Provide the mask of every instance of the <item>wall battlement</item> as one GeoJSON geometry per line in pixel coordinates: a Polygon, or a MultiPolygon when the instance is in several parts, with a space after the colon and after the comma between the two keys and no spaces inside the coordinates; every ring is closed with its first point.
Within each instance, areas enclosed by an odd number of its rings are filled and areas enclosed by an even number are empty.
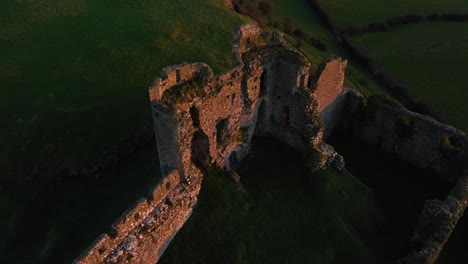
{"type": "MultiPolygon", "coordinates": [[[[256,24],[245,24],[240,27],[238,34],[235,37],[233,46],[232,57],[232,68],[223,74],[219,74],[217,78],[226,80],[231,78],[231,73],[243,67],[242,54],[243,54],[253,49],[265,47],[284,46],[284,40],[281,33],[277,32],[262,32],[256,24]]],[[[208,78],[215,76],[210,66],[204,63],[191,63],[189,64],[180,64],[164,68],[161,73],[161,77],[154,80],[153,84],[149,87],[150,99],[152,103],[160,100],[165,90],[193,79],[202,76],[208,78]]]]}
{"type": "Polygon", "coordinates": [[[200,76],[205,75],[212,76],[213,72],[209,66],[203,63],[193,63],[191,64],[185,64],[175,65],[170,67],[164,68],[161,74],[161,78],[155,79],[149,90],[151,103],[152,102],[160,100],[164,92],[168,89],[172,87],[191,80],[200,76]]]}

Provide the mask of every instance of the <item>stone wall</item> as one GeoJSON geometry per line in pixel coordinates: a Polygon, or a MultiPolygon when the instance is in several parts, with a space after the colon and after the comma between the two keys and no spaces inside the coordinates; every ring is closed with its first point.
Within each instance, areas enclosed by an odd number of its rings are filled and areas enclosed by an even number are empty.
{"type": "Polygon", "coordinates": [[[174,236],[191,214],[196,203],[203,176],[203,171],[210,166],[218,166],[228,172],[233,170],[237,164],[250,150],[250,141],[254,135],[266,135],[271,136],[305,153],[309,171],[333,164],[340,169],[344,167],[341,156],[323,141],[336,129],[351,131],[354,137],[385,152],[391,153],[417,167],[432,170],[458,185],[445,201],[428,201],[416,232],[419,247],[407,258],[422,256],[424,252],[433,252],[422,257],[427,264],[438,254],[466,206],[466,181],[461,176],[467,162],[467,151],[468,143],[466,134],[432,119],[407,110],[397,103],[380,97],[372,97],[365,100],[358,92],[342,87],[346,62],[336,57],[324,61],[312,77],[310,73],[310,64],[304,56],[287,46],[279,32],[263,32],[254,24],[243,25],[234,40],[232,69],[216,76],[208,65],[201,63],[177,65],[164,69],[161,78],[156,79],[149,89],[157,143],[163,179],[146,198],[141,199],[115,222],[109,233],[102,235],[76,259],[74,263],[156,263],[174,236]],[[440,215],[449,215],[434,225],[444,230],[443,236],[438,228],[424,234],[426,219],[435,219],[434,213],[440,215]]]}
{"type": "MultiPolygon", "coordinates": [[[[394,154],[399,159],[420,168],[432,171],[456,185],[444,200],[431,199],[426,201],[412,238],[412,252],[398,262],[404,264],[434,264],[468,204],[468,138],[467,134],[450,126],[440,123],[430,117],[409,111],[397,102],[382,96],[372,96],[366,99],[355,91],[346,88],[343,94],[336,98],[343,101],[342,113],[333,117],[339,120],[333,126],[347,132],[351,132],[353,136],[365,144],[376,147],[376,150],[394,154]]],[[[336,100],[334,103],[339,105],[336,100]]]]}
{"type": "MultiPolygon", "coordinates": [[[[354,91],[348,91],[354,95],[348,96],[349,100],[355,101],[346,103],[355,107],[354,111],[352,128],[354,137],[369,145],[375,146],[383,152],[392,153],[398,158],[419,168],[431,170],[452,182],[456,182],[461,175],[468,161],[468,138],[467,134],[448,125],[443,124],[430,117],[411,112],[396,102],[381,96],[372,96],[366,100],[354,91]]],[[[346,106],[346,112],[353,112],[351,108],[346,106]]]]}
{"type": "Polygon", "coordinates": [[[416,228],[413,236],[411,240],[413,247],[412,252],[407,256],[398,262],[402,264],[431,264],[435,263],[444,246],[449,239],[456,225],[462,216],[468,204],[468,170],[466,170],[461,178],[459,178],[455,186],[444,200],[431,199],[426,201],[422,212],[419,218],[419,222],[416,228]]]}
{"type": "Polygon", "coordinates": [[[177,171],[173,171],[160,183],[150,192],[149,197],[140,199],[117,219],[112,226],[110,232],[101,235],[72,263],[124,263],[128,261],[132,263],[148,263],[147,260],[152,260],[156,261],[163,252],[156,250],[147,250],[149,244],[151,248],[163,248],[172,235],[174,228],[180,228],[188,217],[187,210],[171,210],[176,206],[181,208],[191,208],[195,201],[186,199],[185,194],[180,194],[183,187],[180,183],[179,175],[177,171]]]}
{"type": "MultiPolygon", "coordinates": [[[[255,134],[272,136],[305,153],[308,157],[308,168],[314,170],[333,163],[342,169],[342,158],[322,140],[324,129],[319,117],[319,108],[341,108],[333,99],[343,94],[342,85],[346,63],[337,58],[325,61],[315,76],[309,76],[310,63],[299,53],[286,46],[281,34],[276,32],[262,32],[256,24],[243,25],[234,40],[232,69],[216,76],[208,65],[201,63],[177,65],[164,69],[160,78],[155,80],[149,90],[163,180],[151,192],[147,198],[142,198],[113,224],[110,232],[102,235],[73,262],[82,264],[97,263],[156,263],[174,236],[191,214],[201,187],[203,172],[207,167],[215,165],[232,172],[236,165],[250,150],[250,141],[255,134]],[[316,99],[325,96],[323,100],[316,99]]],[[[333,118],[334,110],[324,116],[326,125],[337,121],[333,118]]]]}
{"type": "Polygon", "coordinates": [[[345,69],[347,65],[347,61],[343,61],[336,59],[330,59],[324,62],[318,69],[316,73],[315,78],[312,82],[315,98],[318,104],[317,106],[320,117],[324,125],[324,137],[325,139],[329,137],[335,128],[341,121],[341,115],[343,111],[344,101],[349,89],[343,87],[345,69]]]}
{"type": "MultiPolygon", "coordinates": [[[[302,55],[290,49],[285,45],[281,35],[275,32],[260,32],[257,26],[247,25],[242,28],[234,46],[234,54],[233,69],[225,73],[215,76],[205,64],[178,65],[164,70],[164,78],[156,80],[150,91],[158,144],[163,171],[179,168],[183,179],[189,177],[182,169],[192,157],[192,152],[188,153],[191,144],[175,149],[184,140],[190,139],[194,142],[198,141],[188,134],[199,134],[198,139],[205,138],[208,145],[208,154],[205,158],[230,171],[240,158],[248,152],[250,140],[254,133],[268,134],[295,148],[305,151],[304,139],[306,116],[300,101],[306,92],[313,96],[312,101],[326,93],[327,98],[321,101],[324,109],[335,103],[332,99],[343,93],[342,85],[346,63],[337,58],[325,62],[316,76],[309,76],[310,65],[302,55]],[[175,72],[182,76],[190,76],[193,78],[173,78],[175,72]],[[202,87],[200,92],[188,92],[196,90],[196,86],[202,87]],[[313,90],[309,88],[309,84],[314,86],[313,90]],[[231,153],[237,157],[232,158],[231,153]],[[179,138],[174,136],[180,134],[179,138]]],[[[321,128],[317,130],[318,144],[324,144],[321,140],[323,131],[321,125],[316,125],[321,128]]]]}
{"type": "MultiPolygon", "coordinates": [[[[261,32],[257,26],[247,25],[242,28],[234,46],[233,69],[216,76],[206,65],[195,64],[184,67],[177,66],[181,75],[193,77],[189,79],[169,77],[165,80],[178,80],[169,89],[164,80],[157,80],[150,90],[157,139],[163,173],[167,171],[178,170],[183,182],[199,191],[202,178],[202,172],[210,166],[218,166],[228,172],[233,170],[237,164],[250,150],[250,141],[255,134],[269,135],[299,150],[309,154],[313,165],[308,167],[317,169],[330,164],[337,156],[333,149],[322,141],[323,128],[319,120],[314,93],[309,84],[314,85],[320,91],[329,89],[331,85],[342,87],[345,63],[338,59],[327,61],[323,66],[326,76],[309,76],[310,64],[301,54],[287,47],[279,33],[273,32],[261,32]],[[338,76],[338,82],[330,80],[338,76]],[[316,84],[316,80],[321,80],[321,84],[316,84]],[[336,74],[331,73],[339,68],[336,74]]],[[[165,70],[166,75],[174,74],[173,67],[169,71],[165,70]]],[[[338,96],[342,90],[335,89],[338,96]]],[[[332,100],[326,102],[331,104],[332,100]]]]}
{"type": "Polygon", "coordinates": [[[177,65],[164,69],[160,78],[156,79],[149,89],[157,143],[163,179],[146,198],[142,198],[113,224],[110,232],[102,235],[76,259],[73,263],[156,263],[174,236],[192,213],[200,190],[204,170],[213,165],[218,166],[228,172],[233,170],[237,164],[250,150],[250,141],[254,135],[269,135],[305,153],[309,172],[333,164],[340,169],[344,167],[342,157],[323,141],[336,129],[351,131],[354,137],[385,152],[391,153],[417,167],[435,171],[450,181],[459,183],[445,201],[428,201],[423,213],[415,237],[419,247],[406,259],[423,259],[421,263],[429,263],[436,258],[466,206],[467,201],[466,180],[461,176],[466,168],[468,140],[466,134],[432,119],[407,110],[397,103],[377,96],[365,100],[358,92],[342,87],[346,62],[338,58],[331,58],[321,64],[315,74],[311,75],[310,64],[303,55],[288,47],[279,32],[263,32],[254,24],[243,25],[234,40],[232,69],[216,76],[208,65],[201,63],[177,65]],[[428,225],[437,227],[426,233],[428,225]]]}

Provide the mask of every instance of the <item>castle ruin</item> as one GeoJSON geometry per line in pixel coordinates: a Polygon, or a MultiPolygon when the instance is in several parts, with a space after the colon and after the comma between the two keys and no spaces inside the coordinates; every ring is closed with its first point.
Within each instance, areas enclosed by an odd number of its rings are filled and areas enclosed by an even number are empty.
{"type": "Polygon", "coordinates": [[[310,172],[328,166],[344,169],[344,160],[324,140],[336,129],[353,131],[354,136],[374,145],[379,145],[384,151],[393,152],[414,165],[431,169],[443,174],[453,182],[461,182],[462,198],[458,201],[456,223],[466,205],[468,181],[460,181],[459,172],[453,172],[449,167],[466,159],[466,134],[442,125],[434,133],[426,129],[428,125],[434,126],[434,121],[402,109],[381,104],[371,109],[375,112],[372,120],[362,118],[370,116],[363,109],[370,109],[361,95],[342,86],[347,62],[335,57],[325,61],[315,70],[305,56],[288,46],[279,32],[262,32],[258,26],[249,24],[242,27],[235,39],[233,50],[233,67],[228,71],[216,76],[208,65],[201,63],[177,65],[164,69],[161,78],[156,79],[149,89],[161,169],[163,178],[147,197],[141,199],[121,216],[112,226],[111,231],[102,235],[76,259],[74,263],[156,263],[174,236],[190,216],[196,204],[203,177],[203,173],[209,166],[217,166],[227,172],[233,171],[239,161],[249,153],[251,140],[254,135],[268,135],[306,154],[307,168],[310,172]],[[400,120],[394,116],[411,115],[411,136],[405,137],[397,136],[400,120]],[[438,147],[445,136],[457,141],[460,152],[448,155],[438,147]],[[429,149],[423,153],[417,153],[410,147],[413,141],[429,149]],[[420,142],[421,137],[426,141],[420,142]]]}

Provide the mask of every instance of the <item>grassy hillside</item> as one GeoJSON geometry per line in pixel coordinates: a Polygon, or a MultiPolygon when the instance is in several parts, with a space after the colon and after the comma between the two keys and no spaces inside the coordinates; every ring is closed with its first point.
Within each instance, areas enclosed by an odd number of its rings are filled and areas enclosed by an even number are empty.
{"type": "MultiPolygon", "coordinates": [[[[468,23],[464,22],[431,22],[425,21],[419,24],[403,25],[382,32],[366,33],[357,37],[351,38],[351,43],[357,48],[378,67],[378,71],[383,73],[386,79],[392,82],[388,85],[403,87],[403,92],[416,102],[422,103],[424,107],[437,116],[443,121],[463,130],[468,130],[468,120],[465,116],[466,109],[467,93],[465,88],[467,80],[464,70],[465,59],[468,51],[467,33],[468,23]]],[[[381,0],[377,1],[361,0],[339,0],[325,1],[319,0],[318,3],[329,16],[334,25],[340,30],[355,25],[381,21],[407,14],[417,14],[421,15],[468,12],[468,4],[464,1],[459,0],[441,1],[405,1],[399,0],[390,2],[381,0]]]]}
{"type": "MultiPolygon", "coordinates": [[[[272,20],[278,22],[281,26],[289,17],[293,22],[294,28],[300,29],[307,33],[310,37],[316,38],[322,41],[328,47],[323,51],[313,47],[307,43],[303,43],[300,48],[313,63],[320,63],[323,59],[333,55],[337,55],[346,59],[350,58],[349,54],[344,50],[339,41],[331,32],[322,26],[316,14],[307,0],[297,0],[293,1],[283,0],[273,0],[273,11],[272,20]]],[[[353,61],[349,61],[345,79],[345,85],[360,90],[364,95],[379,94],[384,93],[382,87],[374,80],[372,76],[353,61]],[[365,79],[365,85],[361,83],[365,79]]],[[[291,36],[286,38],[292,43],[296,43],[298,38],[291,36]]]]}
{"type": "Polygon", "coordinates": [[[437,0],[414,0],[410,1],[404,0],[394,0],[390,1],[386,0],[318,0],[318,2],[330,16],[335,25],[339,30],[352,25],[363,24],[379,21],[406,14],[417,14],[426,15],[432,13],[467,12],[468,12],[468,3],[464,0],[447,0],[443,1],[437,0]]]}
{"type": "Polygon", "coordinates": [[[466,71],[466,58],[468,58],[468,23],[437,22],[439,23],[425,23],[398,28],[387,32],[370,33],[352,39],[352,43],[367,53],[370,58],[397,82],[403,85],[410,95],[415,99],[427,105],[449,123],[468,132],[468,118],[465,114],[468,100],[468,92],[467,88],[468,78],[466,71]]]}
{"type": "MultiPolygon", "coordinates": [[[[23,213],[19,205],[7,223],[0,226],[0,235],[6,235],[8,240],[0,240],[0,263],[33,264],[69,263],[94,241],[101,234],[109,231],[111,224],[138,199],[145,195],[161,176],[154,145],[153,145],[136,152],[128,159],[102,174],[100,180],[91,180],[73,179],[57,183],[50,187],[47,195],[43,195],[32,203],[23,213]]],[[[2,222],[6,219],[2,217],[2,222]]]]}
{"type": "Polygon", "coordinates": [[[152,124],[147,91],[147,87],[162,68],[176,63],[201,61],[209,63],[217,72],[227,69],[231,64],[231,47],[233,36],[245,19],[224,8],[222,0],[198,0],[188,1],[160,0],[156,1],[100,0],[41,0],[37,1],[1,1],[0,6],[0,78],[1,87],[0,113],[3,124],[0,140],[2,167],[1,182],[9,185],[27,182],[42,181],[58,170],[72,166],[77,166],[102,155],[104,150],[121,139],[130,137],[143,130],[152,130],[152,124]]]}
{"type": "MultiPolygon", "coordinates": [[[[231,66],[231,47],[233,36],[247,19],[225,8],[221,0],[12,0],[0,2],[0,117],[3,123],[0,138],[0,253],[5,263],[60,263],[73,257],[99,233],[105,231],[116,217],[158,179],[157,159],[151,155],[155,149],[144,149],[119,164],[117,168],[104,172],[99,179],[67,179],[51,183],[65,168],[78,167],[107,154],[108,148],[118,142],[153,128],[146,88],[163,67],[184,62],[207,62],[218,73],[231,66]],[[66,243],[67,249],[60,249],[66,243]]],[[[316,193],[302,192],[303,201],[294,192],[280,193],[279,189],[286,187],[294,191],[306,184],[301,179],[284,186],[284,181],[272,182],[271,190],[261,189],[268,178],[243,182],[250,194],[240,193],[222,179],[207,179],[213,189],[205,188],[202,199],[215,200],[220,203],[201,205],[192,223],[205,222],[201,215],[214,208],[212,224],[220,228],[220,234],[213,234],[213,245],[230,234],[235,234],[239,240],[249,233],[236,231],[236,223],[247,224],[252,232],[264,228],[263,221],[281,231],[276,235],[285,235],[282,226],[299,227],[314,218],[321,225],[308,227],[309,234],[317,234],[316,251],[302,251],[295,257],[310,257],[318,262],[336,260],[341,256],[363,260],[372,258],[348,217],[362,212],[350,202],[354,199],[367,199],[350,179],[329,170],[316,193]],[[323,214],[308,211],[302,215],[284,215],[277,203],[284,196],[284,208],[293,203],[298,214],[307,206],[327,207],[323,214]],[[258,206],[243,214],[244,205],[258,206]],[[234,219],[225,212],[240,213],[234,219]],[[227,221],[234,224],[226,229],[227,221]],[[269,222],[268,216],[278,220],[269,222]],[[320,233],[324,230],[333,230],[328,233],[320,233]],[[224,204],[233,208],[219,207],[224,204]]],[[[289,44],[298,46],[314,64],[333,54],[348,57],[341,44],[330,32],[322,28],[307,0],[274,0],[273,20],[281,23],[289,17],[293,18],[295,25],[326,44],[327,50],[320,50],[306,43],[300,44],[294,35],[286,35],[289,44]]],[[[413,52],[424,64],[420,65],[397,55],[424,44],[410,32],[396,36],[413,40],[393,47],[383,38],[366,47],[377,54],[391,54],[382,58],[382,65],[391,69],[403,61],[406,71],[424,69],[425,75],[408,79],[408,83],[427,79],[438,70],[421,55],[413,52]],[[379,45],[387,48],[371,50],[379,45]]],[[[426,47],[428,52],[446,66],[444,58],[456,60],[454,73],[461,77],[466,44],[456,39],[456,29],[439,28],[445,32],[428,32],[426,42],[433,43],[430,34],[453,39],[456,43],[445,43],[440,53],[435,53],[436,47],[426,47]]],[[[384,92],[367,72],[350,61],[346,77],[346,85],[359,89],[366,95],[384,92]]],[[[282,241],[262,230],[260,239],[252,242],[267,246],[266,251],[258,250],[252,255],[260,262],[272,258],[262,254],[287,249],[283,243],[289,241],[299,246],[308,241],[304,236],[282,241]]],[[[453,94],[461,94],[451,85],[450,93],[433,95],[444,100],[452,92],[453,111],[458,107],[462,109],[466,93],[454,99],[453,94]]],[[[258,245],[238,243],[232,258],[246,256],[246,249],[256,250],[258,245]]],[[[182,234],[194,248],[200,245],[193,242],[202,232],[192,237],[182,234]]],[[[254,173],[267,177],[282,168],[269,172],[261,170],[254,173]]],[[[442,75],[441,83],[451,81],[449,73],[442,75]]],[[[222,250],[204,256],[223,257],[222,250]]],[[[400,79],[405,82],[403,68],[400,79]]],[[[414,92],[428,94],[425,89],[414,92]]],[[[220,245],[232,245],[232,240],[220,245]]]]}
{"type": "Polygon", "coordinates": [[[110,147],[120,140],[153,129],[147,87],[163,67],[184,62],[207,62],[217,73],[230,67],[233,36],[247,19],[225,8],[222,0],[149,0],[141,1],[119,0],[14,0],[0,2],[0,117],[2,121],[0,140],[0,254],[5,257],[23,254],[25,264],[32,259],[55,259],[46,263],[63,263],[63,257],[70,258],[95,238],[96,232],[104,232],[115,218],[159,179],[142,172],[141,168],[156,169],[157,159],[141,159],[141,163],[126,161],[118,166],[130,167],[120,172],[103,172],[100,180],[80,179],[53,181],[65,168],[81,166],[106,154],[110,147]],[[61,252],[55,247],[70,240],[84,244],[61,252]],[[121,199],[113,197],[131,186],[135,192],[126,190],[133,195],[119,195],[121,199]],[[102,206],[113,209],[108,212],[98,212],[102,206]],[[35,239],[31,240],[27,232],[33,232],[35,239]],[[92,233],[80,232],[94,228],[92,233]],[[92,204],[96,201],[106,201],[101,204],[92,204]],[[3,252],[8,247],[8,255],[3,252]],[[129,181],[137,185],[128,185],[129,181]]]}
{"type": "Polygon", "coordinates": [[[330,169],[316,173],[313,177],[308,177],[304,172],[303,159],[300,154],[283,145],[270,140],[264,140],[254,145],[252,156],[242,162],[240,169],[241,184],[237,184],[215,173],[205,176],[197,208],[187,223],[177,235],[159,262],[172,264],[185,263],[314,263],[375,263],[375,248],[382,246],[381,240],[373,236],[381,222],[380,212],[375,206],[372,192],[350,175],[330,169]]]}
{"type": "MultiPolygon", "coordinates": [[[[381,263],[395,264],[397,259],[401,259],[409,253],[411,238],[426,200],[431,199],[444,199],[452,186],[438,175],[415,167],[398,159],[391,154],[380,153],[373,147],[367,146],[347,135],[337,133],[329,140],[334,147],[345,158],[347,170],[366,185],[372,188],[377,206],[383,211],[384,223],[379,230],[381,236],[376,236],[384,241],[380,253],[382,258],[375,263],[381,263]]],[[[466,254],[458,252],[453,256],[459,260],[463,259],[466,254]]],[[[443,263],[458,263],[456,261],[443,263]]],[[[456,247],[455,252],[460,249],[456,247]]]]}

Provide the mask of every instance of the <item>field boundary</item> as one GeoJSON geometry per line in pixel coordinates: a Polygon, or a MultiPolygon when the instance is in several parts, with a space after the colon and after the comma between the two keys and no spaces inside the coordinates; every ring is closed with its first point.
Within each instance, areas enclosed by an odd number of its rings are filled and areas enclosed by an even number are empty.
{"type": "Polygon", "coordinates": [[[339,31],[341,35],[353,37],[362,35],[367,33],[380,32],[387,32],[391,30],[405,26],[423,23],[446,22],[468,22],[468,13],[444,13],[442,14],[433,14],[425,15],[411,14],[403,15],[387,19],[383,21],[377,22],[372,22],[364,24],[355,25],[347,27],[339,31]]]}

